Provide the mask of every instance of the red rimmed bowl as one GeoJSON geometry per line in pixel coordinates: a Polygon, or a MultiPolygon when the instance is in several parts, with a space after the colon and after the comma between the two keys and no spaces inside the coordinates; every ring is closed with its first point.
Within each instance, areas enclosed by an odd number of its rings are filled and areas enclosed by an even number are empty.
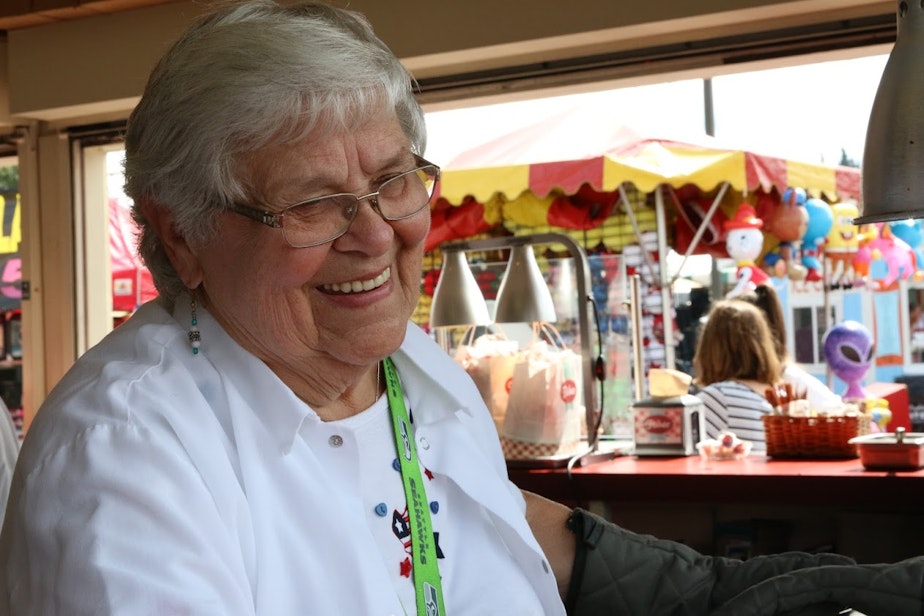
{"type": "Polygon", "coordinates": [[[893,433],[874,433],[852,438],[849,442],[856,445],[860,456],[861,462],[865,468],[872,470],[915,470],[924,467],[924,433],[911,433],[900,427],[893,433]]]}

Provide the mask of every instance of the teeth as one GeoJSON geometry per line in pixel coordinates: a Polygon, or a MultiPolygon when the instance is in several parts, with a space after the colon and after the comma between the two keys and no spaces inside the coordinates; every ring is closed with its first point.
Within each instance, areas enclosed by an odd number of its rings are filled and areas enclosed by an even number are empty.
{"type": "Polygon", "coordinates": [[[390,279],[390,267],[372,279],[360,281],[359,280],[340,283],[326,284],[321,287],[327,291],[342,293],[354,293],[371,290],[380,286],[390,279]]]}

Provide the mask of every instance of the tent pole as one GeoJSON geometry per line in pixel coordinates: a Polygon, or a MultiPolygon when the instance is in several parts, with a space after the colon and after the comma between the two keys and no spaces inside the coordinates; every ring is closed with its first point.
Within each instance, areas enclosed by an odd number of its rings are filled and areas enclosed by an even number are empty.
{"type": "Polygon", "coordinates": [[[711,220],[715,212],[718,208],[726,193],[729,187],[729,182],[724,182],[720,188],[693,237],[685,253],[677,275],[671,280],[671,284],[679,275],[679,271],[682,270],[687,260],[697,247],[711,220]]]}
{"type": "Polygon", "coordinates": [[[619,184],[619,190],[620,198],[630,222],[639,245],[641,249],[641,253],[649,270],[649,278],[652,284],[656,277],[657,267],[648,251],[645,248],[640,228],[626,190],[624,184],[619,184]]]}
{"type": "Polygon", "coordinates": [[[644,367],[641,305],[640,276],[634,273],[630,278],[630,299],[627,303],[630,310],[631,340],[633,352],[633,371],[634,401],[642,400],[645,396],[646,387],[644,367]]]}
{"type": "Polygon", "coordinates": [[[663,341],[665,349],[665,367],[669,369],[675,369],[675,354],[673,330],[673,308],[671,296],[671,283],[667,265],[667,225],[663,192],[665,187],[662,183],[655,190],[655,202],[657,229],[658,253],[658,259],[663,325],[663,341]]]}
{"type": "MultiPolygon", "coordinates": [[[[823,246],[819,248],[819,260],[821,267],[821,271],[823,298],[823,310],[824,312],[822,322],[825,334],[833,325],[831,317],[831,301],[829,287],[829,281],[830,269],[823,246]]],[[[826,383],[829,389],[833,391],[834,385],[834,375],[829,363],[825,360],[826,383]]],[[[824,358],[823,348],[819,348],[819,354],[824,358]]]]}

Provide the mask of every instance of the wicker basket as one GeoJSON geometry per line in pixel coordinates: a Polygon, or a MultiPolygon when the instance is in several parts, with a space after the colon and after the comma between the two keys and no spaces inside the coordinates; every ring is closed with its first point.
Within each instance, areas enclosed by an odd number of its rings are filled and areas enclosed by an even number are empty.
{"type": "Polygon", "coordinates": [[[847,458],[858,457],[857,447],[847,442],[853,437],[870,433],[870,415],[858,415],[827,417],[796,417],[781,415],[764,415],[762,419],[764,424],[768,456],[780,458],[847,458]]]}

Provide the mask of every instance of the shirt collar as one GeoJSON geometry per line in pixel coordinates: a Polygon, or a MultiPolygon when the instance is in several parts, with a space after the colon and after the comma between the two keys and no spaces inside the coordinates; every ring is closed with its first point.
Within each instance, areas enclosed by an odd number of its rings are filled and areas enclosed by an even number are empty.
{"type": "MultiPolygon", "coordinates": [[[[213,366],[223,387],[237,392],[271,435],[283,456],[290,452],[299,431],[305,422],[321,422],[320,418],[312,408],[294,394],[265,363],[233,340],[210,314],[200,304],[197,308],[197,323],[201,338],[200,354],[191,358],[194,366],[196,361],[205,361],[213,366]]],[[[468,405],[464,384],[467,377],[461,367],[419,327],[409,321],[403,343],[393,356],[415,422],[419,424],[435,422],[458,410],[471,415],[473,411],[468,405]],[[446,387],[462,380],[461,387],[446,387]]],[[[181,324],[190,322],[188,299],[177,299],[174,309],[174,318],[181,324]]]]}
{"type": "MultiPolygon", "coordinates": [[[[217,385],[220,389],[236,392],[237,396],[228,396],[228,404],[232,405],[231,413],[239,412],[233,407],[235,398],[242,398],[247,408],[264,427],[284,455],[291,451],[295,436],[305,420],[309,418],[320,421],[313,409],[298,397],[264,362],[237,343],[200,304],[197,308],[197,326],[200,332],[201,342],[199,355],[194,356],[190,353],[189,365],[194,369],[196,362],[202,361],[213,367],[219,381],[217,385]]],[[[177,299],[173,317],[181,324],[189,322],[189,308],[188,299],[177,299]]]]}
{"type": "Polygon", "coordinates": [[[418,326],[409,322],[404,341],[399,350],[392,356],[401,378],[405,393],[409,400],[415,423],[421,424],[428,423],[444,418],[447,412],[454,413],[458,411],[471,415],[474,411],[469,405],[473,399],[480,402],[481,398],[474,384],[460,366],[418,326]]]}

